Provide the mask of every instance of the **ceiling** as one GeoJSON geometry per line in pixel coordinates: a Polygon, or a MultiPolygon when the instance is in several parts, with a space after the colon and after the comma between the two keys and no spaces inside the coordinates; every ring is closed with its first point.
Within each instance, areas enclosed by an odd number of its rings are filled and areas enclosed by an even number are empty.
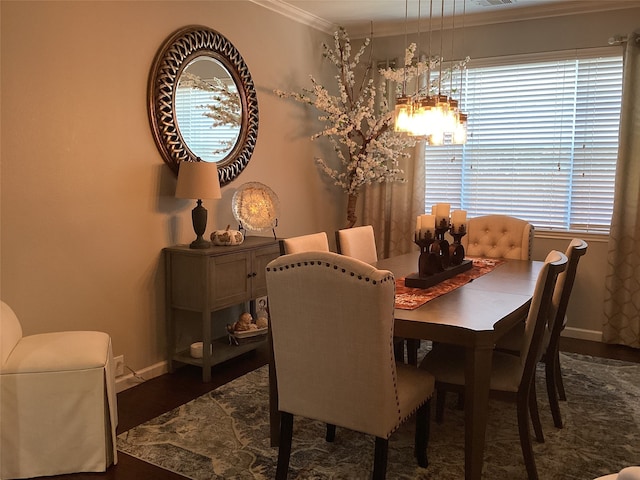
{"type": "Polygon", "coordinates": [[[444,12],[442,27],[448,28],[452,26],[489,24],[611,10],[637,6],[640,0],[404,0],[251,0],[256,3],[327,33],[333,33],[339,25],[345,27],[353,38],[371,35],[372,27],[375,36],[397,35],[405,32],[405,29],[416,30],[418,17],[423,28],[427,26],[432,8],[432,29],[440,28],[440,13],[444,12]]]}

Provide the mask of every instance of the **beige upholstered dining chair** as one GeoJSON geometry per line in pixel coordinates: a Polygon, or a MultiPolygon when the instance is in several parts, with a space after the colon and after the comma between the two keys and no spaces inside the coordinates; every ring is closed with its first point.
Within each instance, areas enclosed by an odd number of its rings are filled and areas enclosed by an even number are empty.
{"type": "Polygon", "coordinates": [[[26,478],[84,472],[104,472],[108,466],[117,462],[116,439],[117,409],[111,340],[107,333],[86,331],[67,331],[23,336],[22,327],[15,313],[6,303],[2,302],[0,317],[0,479],[26,478]]]}
{"type": "MultiPolygon", "coordinates": [[[[558,277],[552,300],[552,307],[550,311],[550,319],[545,330],[539,355],[539,360],[545,360],[545,378],[548,397],[554,423],[557,428],[563,427],[558,399],[566,400],[566,395],[562,378],[559,354],[559,343],[561,332],[565,328],[567,320],[566,314],[577,271],[579,260],[587,251],[588,245],[584,240],[575,238],[570,243],[566,251],[568,262],[567,268],[558,277]]],[[[524,324],[517,326],[500,339],[496,345],[496,349],[512,353],[519,354],[524,337],[524,324]]]]}
{"type": "MultiPolygon", "coordinates": [[[[529,431],[529,415],[530,413],[537,439],[543,441],[542,433],[535,394],[534,374],[538,358],[538,354],[547,320],[557,276],[566,268],[568,260],[562,252],[551,251],[548,255],[538,277],[525,325],[525,332],[519,356],[497,351],[493,352],[490,386],[491,392],[498,392],[516,402],[520,441],[529,480],[538,479],[529,431]]],[[[420,367],[435,375],[437,396],[436,419],[442,421],[445,393],[450,390],[460,392],[464,390],[465,380],[465,355],[461,349],[438,343],[424,358],[420,367]]]]}
{"type": "Polygon", "coordinates": [[[467,233],[461,241],[467,256],[530,260],[533,241],[534,231],[533,225],[524,220],[505,215],[486,215],[469,219],[467,223],[467,233]]]}
{"type": "MultiPolygon", "coordinates": [[[[470,218],[467,223],[467,234],[461,240],[466,256],[524,260],[530,260],[534,237],[534,226],[526,221],[512,216],[495,214],[470,218]]],[[[463,405],[464,395],[460,392],[458,404],[463,405]]]]}
{"type": "MultiPolygon", "coordinates": [[[[355,227],[346,229],[342,229],[335,232],[337,251],[338,253],[358,259],[367,263],[374,264],[378,259],[374,228],[370,225],[355,227]]],[[[396,358],[405,360],[405,344],[407,353],[407,360],[409,364],[417,365],[417,360],[418,350],[420,346],[420,340],[414,339],[409,339],[395,338],[394,343],[396,351],[396,358]]]]}
{"type": "Polygon", "coordinates": [[[317,233],[288,238],[279,240],[281,255],[311,251],[322,251],[326,252],[330,251],[329,248],[328,238],[326,232],[319,232],[317,233]]]}
{"type": "Polygon", "coordinates": [[[282,256],[269,263],[266,272],[273,354],[278,393],[278,408],[281,419],[280,443],[276,479],[287,478],[292,441],[294,415],[327,423],[327,441],[333,441],[336,426],[376,436],[373,466],[373,479],[385,479],[389,436],[406,420],[416,414],[416,438],[415,453],[419,466],[426,467],[430,401],[433,391],[434,380],[431,374],[414,366],[395,362],[392,343],[394,316],[395,281],[392,272],[378,269],[362,261],[335,253],[315,251],[282,256]]]}
{"type": "Polygon", "coordinates": [[[356,258],[367,263],[375,263],[378,259],[377,250],[374,231],[371,225],[356,227],[335,231],[337,252],[341,254],[356,258]]]}

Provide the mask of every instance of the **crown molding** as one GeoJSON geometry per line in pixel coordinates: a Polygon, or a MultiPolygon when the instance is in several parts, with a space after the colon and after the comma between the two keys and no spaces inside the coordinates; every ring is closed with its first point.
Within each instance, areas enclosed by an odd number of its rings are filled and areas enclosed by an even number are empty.
{"type": "Polygon", "coordinates": [[[293,20],[329,34],[333,34],[338,27],[338,26],[324,19],[309,13],[292,5],[285,3],[281,0],[248,0],[254,3],[293,20]]]}
{"type": "MultiPolygon", "coordinates": [[[[453,17],[445,17],[442,23],[442,28],[447,29],[461,27],[464,23],[464,27],[516,22],[521,21],[602,12],[637,7],[638,3],[627,0],[563,0],[555,3],[542,3],[536,6],[516,8],[494,9],[489,12],[473,13],[455,17],[455,25],[453,17]]],[[[249,0],[252,2],[298,22],[332,35],[339,26],[328,21],[287,3],[283,0],[249,0]]],[[[409,21],[406,26],[404,20],[380,21],[374,23],[375,37],[402,35],[407,27],[412,30],[417,30],[417,20],[409,21]]],[[[363,38],[371,35],[371,19],[364,19],[360,22],[343,25],[349,32],[350,38],[363,38]]],[[[440,20],[433,25],[434,32],[440,29],[440,20]]]]}

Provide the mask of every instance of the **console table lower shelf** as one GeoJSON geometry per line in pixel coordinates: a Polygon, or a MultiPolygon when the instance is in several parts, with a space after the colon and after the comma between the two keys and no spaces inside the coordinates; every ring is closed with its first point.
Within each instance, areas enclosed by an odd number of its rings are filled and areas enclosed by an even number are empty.
{"type": "MultiPolygon", "coordinates": [[[[230,345],[228,337],[223,337],[213,340],[211,354],[211,366],[221,363],[258,348],[266,339],[266,335],[264,338],[253,342],[237,345],[230,345]]],[[[173,356],[173,360],[177,362],[203,367],[203,358],[195,358],[190,355],[190,348],[182,351],[176,352],[173,356]]]]}

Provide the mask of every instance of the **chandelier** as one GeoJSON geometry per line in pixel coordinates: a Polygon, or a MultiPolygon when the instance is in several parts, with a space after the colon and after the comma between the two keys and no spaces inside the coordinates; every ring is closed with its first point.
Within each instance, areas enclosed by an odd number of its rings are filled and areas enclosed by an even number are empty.
{"type": "MultiPolygon", "coordinates": [[[[462,70],[468,61],[468,57],[457,63],[452,62],[447,71],[442,70],[444,61],[442,48],[443,36],[444,0],[441,1],[440,56],[431,57],[431,26],[434,0],[430,0],[429,25],[429,55],[426,62],[418,58],[415,67],[412,63],[416,47],[414,43],[405,50],[405,60],[403,69],[402,92],[397,98],[394,114],[394,128],[396,132],[403,132],[409,135],[425,139],[429,145],[465,144],[467,135],[467,114],[461,110],[460,101],[452,97],[454,92],[453,81],[455,69],[460,72],[460,87],[457,91],[460,99],[462,91],[462,70]],[[411,95],[407,94],[407,81],[414,77],[416,81],[415,92],[411,95]],[[443,79],[449,77],[449,95],[443,93],[443,79]],[[431,78],[431,73],[438,68],[437,81],[431,78]]],[[[456,0],[453,1],[452,52],[455,27],[455,16],[456,0]]],[[[420,17],[421,1],[418,5],[418,42],[420,39],[420,17]]],[[[405,18],[407,14],[407,0],[405,4],[405,18]]],[[[406,44],[406,19],[405,21],[405,46],[406,44]]]]}

